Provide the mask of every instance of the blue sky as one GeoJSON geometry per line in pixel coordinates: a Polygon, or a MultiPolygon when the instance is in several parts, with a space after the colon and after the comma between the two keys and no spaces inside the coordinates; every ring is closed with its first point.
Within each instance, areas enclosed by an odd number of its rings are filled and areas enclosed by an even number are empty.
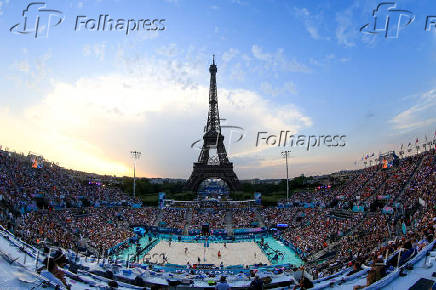
{"type": "MultiPolygon", "coordinates": [[[[64,166],[95,172],[122,175],[131,174],[131,163],[128,152],[134,148],[144,153],[137,166],[141,176],[188,177],[199,152],[190,148],[190,144],[201,136],[207,117],[208,68],[212,54],[216,54],[220,116],[226,119],[225,124],[243,127],[245,136],[241,142],[227,146],[239,178],[282,178],[285,171],[279,147],[255,147],[257,131],[267,131],[277,135],[282,130],[289,130],[296,134],[317,135],[346,135],[347,145],[340,148],[315,148],[309,151],[292,147],[291,175],[324,173],[363,166],[354,164],[363,154],[391,150],[416,139],[433,138],[436,127],[436,26],[426,32],[426,16],[436,15],[436,1],[396,1],[396,8],[410,11],[415,17],[413,22],[405,27],[403,21],[397,38],[386,38],[381,34],[360,33],[360,27],[373,21],[372,13],[379,1],[261,1],[233,0],[223,1],[124,1],[120,0],[80,1],[45,1],[47,8],[61,11],[64,21],[48,31],[47,38],[9,32],[12,26],[23,22],[22,11],[31,2],[2,0],[0,6],[0,36],[2,40],[0,64],[0,120],[5,127],[0,132],[0,144],[21,152],[34,151],[64,166]],[[126,34],[122,31],[74,31],[77,15],[95,19],[105,13],[114,19],[165,19],[165,30],[157,32],[139,30],[126,34]]],[[[230,132],[224,132],[228,141],[230,132]]]]}

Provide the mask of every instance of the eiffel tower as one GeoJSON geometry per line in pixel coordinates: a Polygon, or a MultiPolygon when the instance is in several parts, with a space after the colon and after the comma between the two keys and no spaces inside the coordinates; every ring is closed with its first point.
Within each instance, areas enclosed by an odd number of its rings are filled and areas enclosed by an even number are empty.
{"type": "Polygon", "coordinates": [[[193,171],[184,188],[197,192],[202,181],[212,178],[223,180],[232,192],[239,187],[239,181],[233,170],[233,163],[229,162],[224,144],[224,137],[221,133],[221,128],[218,108],[218,104],[216,80],[217,66],[215,65],[214,56],[213,57],[213,62],[209,68],[210,75],[209,106],[208,119],[203,138],[203,145],[197,162],[194,162],[193,167],[193,171]],[[216,151],[216,154],[214,154],[210,151],[216,151]]]}

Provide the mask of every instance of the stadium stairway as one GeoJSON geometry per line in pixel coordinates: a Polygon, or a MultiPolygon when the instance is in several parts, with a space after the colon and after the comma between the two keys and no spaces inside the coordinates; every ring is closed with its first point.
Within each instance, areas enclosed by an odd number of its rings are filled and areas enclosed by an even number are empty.
{"type": "Polygon", "coordinates": [[[347,210],[339,209],[335,209],[330,211],[330,215],[337,218],[342,219],[347,219],[352,217],[353,216],[353,212],[347,210]]]}
{"type": "MultiPolygon", "coordinates": [[[[387,181],[392,173],[393,172],[391,172],[387,174],[382,182],[373,190],[372,194],[366,197],[363,201],[364,202],[368,201],[369,200],[374,196],[378,196],[377,195],[381,189],[384,189],[384,187],[387,181]]],[[[381,169],[380,168],[377,172],[381,171],[381,169]]]]}
{"type": "MultiPolygon", "coordinates": [[[[423,162],[424,159],[423,156],[418,157],[420,158],[413,169],[412,173],[409,176],[407,180],[402,187],[399,192],[396,199],[398,199],[399,196],[401,196],[406,188],[406,187],[415,175],[417,171],[421,166],[423,162]]],[[[379,188],[378,192],[375,193],[378,195],[384,195],[385,193],[385,187],[383,186],[379,188]]],[[[387,180],[392,175],[396,174],[396,171],[392,171],[386,180],[383,185],[385,185],[387,180]]],[[[397,171],[399,169],[398,167],[397,171]]]]}
{"type": "Polygon", "coordinates": [[[401,190],[400,191],[397,197],[396,196],[396,201],[403,195],[406,189],[407,189],[411,182],[414,178],[416,174],[422,166],[422,165],[424,161],[424,156],[421,156],[417,166],[415,167],[413,172],[410,175],[408,179],[401,190]]]}
{"type": "MultiPolygon", "coordinates": [[[[373,176],[376,176],[378,171],[376,171],[372,173],[369,177],[370,178],[365,179],[367,180],[363,182],[358,188],[356,192],[360,192],[364,187],[365,189],[365,187],[371,179],[375,177],[373,176]]],[[[350,181],[347,185],[351,184],[351,183],[350,181]]]]}
{"type": "Polygon", "coordinates": [[[310,256],[307,257],[308,261],[306,264],[310,265],[316,262],[317,262],[317,260],[325,254],[332,250],[332,249],[338,245],[341,241],[340,241],[329,244],[326,248],[325,248],[317,252],[310,256]]]}
{"type": "Polygon", "coordinates": [[[185,219],[186,219],[185,227],[184,228],[183,235],[187,236],[189,233],[189,228],[192,222],[193,209],[191,207],[186,213],[185,219]]]}
{"type": "Polygon", "coordinates": [[[225,221],[226,229],[228,236],[233,236],[233,230],[232,217],[232,213],[229,209],[229,211],[227,211],[225,217],[225,221]]]}
{"type": "MultiPolygon", "coordinates": [[[[334,249],[337,246],[341,243],[343,238],[339,239],[341,240],[328,244],[328,246],[327,247],[317,252],[312,255],[308,256],[307,259],[308,260],[307,264],[312,264],[317,262],[317,260],[334,249]]],[[[346,235],[344,236],[348,236],[352,232],[354,232],[354,229],[351,231],[346,235]]]]}
{"type": "Polygon", "coordinates": [[[265,227],[265,224],[263,219],[259,213],[257,209],[258,208],[253,207],[253,209],[251,210],[253,210],[255,214],[260,227],[265,227]]]}
{"type": "Polygon", "coordinates": [[[163,210],[160,210],[155,222],[154,222],[153,226],[154,226],[158,227],[160,223],[162,220],[163,210]]]}

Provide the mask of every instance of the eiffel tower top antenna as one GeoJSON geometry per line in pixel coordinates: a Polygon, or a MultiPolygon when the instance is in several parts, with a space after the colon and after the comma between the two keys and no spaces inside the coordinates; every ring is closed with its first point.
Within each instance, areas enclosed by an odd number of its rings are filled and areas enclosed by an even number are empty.
{"type": "Polygon", "coordinates": [[[206,133],[212,137],[216,137],[216,135],[212,132],[221,133],[221,129],[219,115],[218,103],[217,88],[216,79],[217,67],[215,63],[215,55],[213,55],[213,63],[209,66],[210,77],[209,100],[209,106],[208,119],[206,127],[206,133]]]}

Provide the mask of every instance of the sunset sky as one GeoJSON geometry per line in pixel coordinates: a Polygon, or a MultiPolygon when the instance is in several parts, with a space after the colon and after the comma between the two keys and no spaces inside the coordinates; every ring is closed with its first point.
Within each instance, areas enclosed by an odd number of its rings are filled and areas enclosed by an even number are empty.
{"type": "MultiPolygon", "coordinates": [[[[411,11],[415,18],[408,26],[402,24],[397,38],[385,38],[383,33],[366,34],[359,31],[363,25],[375,21],[371,14],[380,1],[319,0],[281,1],[260,1],[238,0],[208,1],[178,0],[156,1],[89,0],[77,1],[45,1],[46,8],[61,11],[50,18],[41,11],[40,37],[9,30],[16,24],[23,25],[23,11],[31,1],[0,0],[0,88],[0,145],[19,152],[34,152],[67,168],[121,176],[132,174],[131,150],[142,151],[142,157],[137,163],[137,176],[188,178],[200,151],[192,143],[201,138],[207,119],[208,106],[209,66],[215,53],[217,66],[218,100],[222,125],[242,127],[238,132],[223,128],[227,150],[239,178],[281,178],[285,176],[284,161],[280,154],[283,149],[291,150],[290,171],[291,176],[319,174],[362,167],[361,158],[364,154],[398,150],[400,145],[434,138],[436,127],[436,25],[426,32],[426,16],[436,15],[436,2],[432,0],[412,1],[396,1],[397,8],[411,11]],[[258,132],[278,135],[283,130],[298,135],[346,135],[345,147],[287,148],[275,146],[255,146],[258,132]],[[75,31],[76,19],[98,19],[101,14],[116,19],[164,19],[165,29],[160,31],[134,30],[126,35],[125,31],[93,31],[85,28],[75,31]],[[54,27],[58,14],[64,21],[54,27]],[[245,135],[240,142],[234,142],[241,132],[245,135]]],[[[29,20],[39,12],[29,11],[29,20]]]]}

